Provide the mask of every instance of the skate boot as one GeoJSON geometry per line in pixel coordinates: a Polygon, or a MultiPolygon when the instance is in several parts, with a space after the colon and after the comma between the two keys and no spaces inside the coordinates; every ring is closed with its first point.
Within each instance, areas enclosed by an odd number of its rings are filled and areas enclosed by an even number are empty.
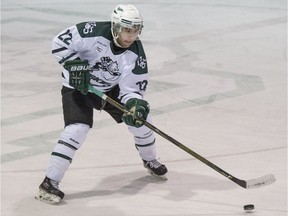
{"type": "Polygon", "coordinates": [[[167,180],[167,178],[165,174],[166,174],[168,170],[167,170],[166,166],[162,164],[155,159],[151,161],[147,161],[143,160],[144,166],[147,169],[148,173],[154,176],[160,177],[162,179],[167,180]]]}
{"type": "Polygon", "coordinates": [[[39,191],[38,194],[34,197],[37,199],[45,202],[51,204],[56,204],[60,203],[61,199],[63,199],[65,195],[61,190],[60,191],[58,185],[59,183],[57,182],[52,180],[47,177],[45,177],[45,178],[39,187],[39,191]]]}

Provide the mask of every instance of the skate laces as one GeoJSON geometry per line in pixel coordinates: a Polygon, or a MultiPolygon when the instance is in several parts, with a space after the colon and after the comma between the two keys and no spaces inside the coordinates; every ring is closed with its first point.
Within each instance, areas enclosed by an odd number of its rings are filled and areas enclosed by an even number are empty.
{"type": "Polygon", "coordinates": [[[155,159],[151,161],[147,161],[147,163],[145,164],[147,164],[152,168],[157,168],[161,166],[163,164],[160,163],[155,159]]]}
{"type": "Polygon", "coordinates": [[[50,182],[53,187],[57,189],[59,189],[59,182],[55,181],[51,179],[50,178],[50,182]]]}

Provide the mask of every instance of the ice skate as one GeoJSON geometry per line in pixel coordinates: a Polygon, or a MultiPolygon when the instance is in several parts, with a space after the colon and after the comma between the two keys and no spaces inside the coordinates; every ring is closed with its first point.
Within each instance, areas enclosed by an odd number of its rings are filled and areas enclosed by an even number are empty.
{"type": "Polygon", "coordinates": [[[59,191],[58,185],[59,183],[50,179],[47,177],[45,177],[45,178],[41,184],[40,183],[38,195],[37,193],[35,196],[35,198],[44,202],[51,204],[58,204],[64,198],[65,194],[60,190],[59,191]]]}
{"type": "Polygon", "coordinates": [[[143,160],[144,166],[147,170],[150,175],[158,177],[164,180],[168,180],[167,179],[166,175],[165,175],[168,171],[165,165],[162,164],[155,159],[151,161],[147,161],[143,160]]]}

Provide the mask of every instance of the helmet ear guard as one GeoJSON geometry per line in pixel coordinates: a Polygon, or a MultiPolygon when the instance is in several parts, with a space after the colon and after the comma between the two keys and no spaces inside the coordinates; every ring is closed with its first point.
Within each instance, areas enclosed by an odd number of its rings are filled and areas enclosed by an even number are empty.
{"type": "Polygon", "coordinates": [[[119,35],[119,34],[122,30],[122,28],[136,29],[139,31],[139,35],[140,35],[143,27],[143,19],[140,13],[136,7],[130,4],[127,5],[118,5],[113,11],[111,15],[111,32],[113,36],[114,41],[117,46],[122,47],[118,44],[117,39],[119,35]]]}

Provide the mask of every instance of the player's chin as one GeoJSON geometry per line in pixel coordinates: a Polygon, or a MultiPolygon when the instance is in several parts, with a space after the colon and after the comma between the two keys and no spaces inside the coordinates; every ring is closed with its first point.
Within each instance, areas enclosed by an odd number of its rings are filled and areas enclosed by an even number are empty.
{"type": "Polygon", "coordinates": [[[132,42],[125,42],[122,44],[123,48],[128,48],[132,45],[134,41],[130,41],[132,42]]]}

